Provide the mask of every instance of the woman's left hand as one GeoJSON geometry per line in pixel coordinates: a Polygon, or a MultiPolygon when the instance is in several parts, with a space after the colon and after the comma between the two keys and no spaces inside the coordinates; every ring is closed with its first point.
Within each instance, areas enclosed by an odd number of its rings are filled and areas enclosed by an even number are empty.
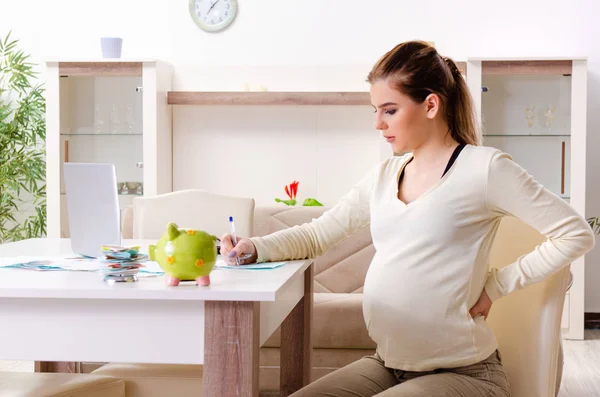
{"type": "Polygon", "coordinates": [[[492,302],[487,294],[485,290],[483,290],[479,299],[476,303],[470,310],[470,315],[474,318],[480,314],[484,316],[486,320],[492,305],[492,302]]]}

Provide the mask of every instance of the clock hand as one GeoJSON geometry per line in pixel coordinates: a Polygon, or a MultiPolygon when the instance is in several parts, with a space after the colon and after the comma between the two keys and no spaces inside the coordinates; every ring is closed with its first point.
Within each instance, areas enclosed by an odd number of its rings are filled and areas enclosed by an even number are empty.
{"type": "Polygon", "coordinates": [[[211,6],[207,12],[207,14],[210,13],[210,12],[212,9],[216,4],[219,0],[216,0],[211,6]]]}

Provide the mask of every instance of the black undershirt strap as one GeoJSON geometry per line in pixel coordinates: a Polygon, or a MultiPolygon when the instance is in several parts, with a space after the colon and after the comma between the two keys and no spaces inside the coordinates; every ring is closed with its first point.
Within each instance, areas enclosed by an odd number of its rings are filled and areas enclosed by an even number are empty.
{"type": "MultiPolygon", "coordinates": [[[[460,143],[455,149],[452,154],[442,175],[442,177],[445,175],[452,166],[460,153],[466,145],[464,143],[460,143]]],[[[398,185],[399,186],[403,179],[404,175],[404,167],[399,178],[398,185]]],[[[405,166],[413,160],[413,158],[411,158],[407,163],[405,166]]]]}

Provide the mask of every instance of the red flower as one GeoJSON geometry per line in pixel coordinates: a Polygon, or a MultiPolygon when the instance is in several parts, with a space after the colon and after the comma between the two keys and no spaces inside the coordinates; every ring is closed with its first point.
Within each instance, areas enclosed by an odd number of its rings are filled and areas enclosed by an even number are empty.
{"type": "Polygon", "coordinates": [[[295,200],[297,194],[299,181],[295,181],[290,184],[285,186],[285,191],[288,196],[291,200],[295,200]]]}

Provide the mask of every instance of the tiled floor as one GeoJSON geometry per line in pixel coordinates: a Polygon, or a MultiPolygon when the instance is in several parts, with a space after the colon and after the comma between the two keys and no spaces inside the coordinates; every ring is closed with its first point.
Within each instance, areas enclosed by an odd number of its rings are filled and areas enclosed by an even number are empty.
{"type": "Polygon", "coordinates": [[[558,397],[596,397],[600,396],[600,330],[585,330],[585,341],[564,341],[565,361],[562,386],[558,397]]]}

